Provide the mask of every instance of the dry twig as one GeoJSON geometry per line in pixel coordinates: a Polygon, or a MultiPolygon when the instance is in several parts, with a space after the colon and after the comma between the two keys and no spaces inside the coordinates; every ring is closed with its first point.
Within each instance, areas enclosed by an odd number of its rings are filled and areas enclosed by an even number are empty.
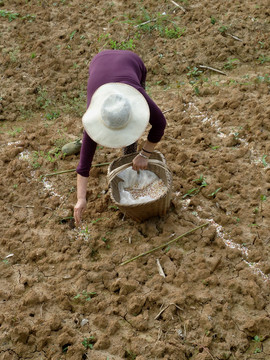
{"type": "Polygon", "coordinates": [[[171,1],[174,5],[178,7],[185,13],[186,11],[186,9],[174,1],[172,0],[171,1]]]}
{"type": "Polygon", "coordinates": [[[175,109],[173,108],[171,108],[162,112],[164,114],[173,110],[175,109]]]}
{"type": "Polygon", "coordinates": [[[182,311],[184,311],[184,310],[174,303],[171,303],[167,305],[162,309],[161,309],[159,313],[156,315],[155,320],[157,320],[161,315],[169,306],[173,305],[178,309],[182,311]]]}
{"type": "Polygon", "coordinates": [[[213,71],[221,74],[227,76],[227,75],[226,73],[222,71],[209,66],[201,65],[199,65],[199,68],[211,70],[213,71]]]}
{"type": "Polygon", "coordinates": [[[22,208],[34,208],[34,206],[28,205],[23,206],[15,204],[12,204],[13,207],[22,208]]]}
{"type": "Polygon", "coordinates": [[[226,33],[226,35],[230,36],[234,39],[238,41],[243,42],[243,40],[234,35],[230,34],[231,33],[226,33]]]}
{"type": "Polygon", "coordinates": [[[212,360],[216,360],[215,359],[211,353],[208,349],[209,348],[207,348],[203,346],[203,350],[204,350],[209,354],[212,359],[212,360]]]}
{"type": "Polygon", "coordinates": [[[151,19],[145,22],[139,24],[135,26],[135,28],[139,27],[143,25],[147,24],[151,22],[154,22],[158,19],[154,18],[156,19],[151,19]]]}

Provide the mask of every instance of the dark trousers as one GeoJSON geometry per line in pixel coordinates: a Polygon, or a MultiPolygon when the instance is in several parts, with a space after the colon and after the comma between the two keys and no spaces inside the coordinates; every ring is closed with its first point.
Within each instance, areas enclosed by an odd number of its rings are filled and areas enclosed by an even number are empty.
{"type": "Polygon", "coordinates": [[[134,143],[124,148],[123,149],[123,155],[125,155],[133,153],[137,151],[137,142],[134,143]]]}

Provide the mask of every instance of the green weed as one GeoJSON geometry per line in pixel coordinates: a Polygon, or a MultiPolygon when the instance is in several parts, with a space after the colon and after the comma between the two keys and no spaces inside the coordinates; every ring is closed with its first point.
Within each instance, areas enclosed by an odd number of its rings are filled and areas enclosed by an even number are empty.
{"type": "Polygon", "coordinates": [[[90,234],[89,229],[87,224],[85,228],[80,230],[80,233],[84,235],[84,236],[88,238],[89,235],[90,237],[90,234]]]}
{"type": "Polygon", "coordinates": [[[97,250],[93,248],[91,250],[90,256],[94,262],[95,261],[96,261],[99,255],[99,254],[98,250],[97,250]]]}
{"type": "Polygon", "coordinates": [[[124,356],[125,359],[131,360],[135,360],[137,356],[136,354],[129,350],[126,350],[124,356]]]}
{"type": "Polygon", "coordinates": [[[211,15],[210,20],[212,25],[214,25],[216,23],[216,19],[212,16],[211,15]]]}
{"type": "Polygon", "coordinates": [[[215,190],[215,191],[208,195],[210,197],[215,197],[218,192],[223,188],[221,187],[215,190]]]}
{"type": "Polygon", "coordinates": [[[14,137],[20,133],[21,133],[23,129],[22,127],[18,127],[13,130],[8,131],[8,134],[13,137],[14,137]]]}
{"type": "Polygon", "coordinates": [[[43,88],[39,87],[38,90],[38,95],[36,99],[36,102],[39,108],[40,107],[41,109],[45,109],[53,105],[53,102],[51,98],[49,98],[46,88],[43,88]]]}
{"type": "Polygon", "coordinates": [[[70,34],[69,39],[72,40],[73,39],[77,31],[75,30],[70,34]]]}
{"type": "Polygon", "coordinates": [[[269,85],[270,81],[270,76],[267,74],[263,76],[259,75],[256,77],[255,82],[260,83],[268,83],[269,85]]]}
{"type": "Polygon", "coordinates": [[[225,33],[227,31],[228,27],[224,25],[220,27],[219,26],[218,31],[221,33],[225,33]]]}
{"type": "Polygon", "coordinates": [[[59,149],[60,149],[69,141],[62,130],[58,129],[57,132],[59,136],[59,138],[55,140],[54,146],[58,148],[59,149]]]}
{"type": "Polygon", "coordinates": [[[262,351],[262,349],[257,347],[254,351],[254,354],[259,353],[263,352],[262,351]]]}
{"type": "Polygon", "coordinates": [[[166,37],[170,39],[175,38],[180,38],[185,32],[185,28],[182,28],[175,26],[172,28],[168,28],[167,25],[164,29],[164,37],[166,37]]]}
{"type": "Polygon", "coordinates": [[[60,112],[58,111],[52,111],[48,113],[45,115],[45,118],[48,120],[53,120],[57,119],[60,115],[60,112]]]}
{"type": "Polygon", "coordinates": [[[260,194],[260,209],[262,213],[263,207],[263,201],[264,203],[267,199],[267,197],[266,196],[262,194],[261,196],[260,194]]]}
{"type": "Polygon", "coordinates": [[[11,12],[13,11],[4,10],[0,10],[0,16],[5,17],[3,18],[8,18],[9,23],[10,22],[19,18],[21,18],[23,20],[28,20],[26,21],[31,22],[35,20],[36,19],[36,15],[32,15],[28,14],[23,16],[19,13],[11,12]]]}
{"type": "Polygon", "coordinates": [[[92,336],[88,337],[90,338],[84,338],[82,342],[82,344],[85,348],[86,349],[93,349],[93,346],[96,341],[94,337],[92,336]]]}
{"type": "Polygon", "coordinates": [[[200,190],[199,188],[193,188],[189,190],[188,190],[186,194],[184,194],[182,198],[184,199],[185,198],[189,196],[190,197],[198,194],[200,190]]]}
{"type": "Polygon", "coordinates": [[[101,221],[105,219],[109,219],[107,218],[98,218],[91,221],[92,224],[96,224],[96,223],[101,221]]]}
{"type": "Polygon", "coordinates": [[[59,221],[60,224],[65,224],[70,221],[74,219],[74,217],[72,216],[67,216],[69,217],[60,218],[59,221]]]}
{"type": "Polygon", "coordinates": [[[265,168],[266,166],[267,168],[268,164],[266,160],[267,155],[263,155],[262,160],[262,162],[265,168]]]}
{"type": "Polygon", "coordinates": [[[258,60],[259,60],[260,64],[263,64],[267,62],[270,62],[270,57],[268,56],[261,55],[258,60]]]}
{"type": "Polygon", "coordinates": [[[112,209],[116,210],[120,209],[115,205],[110,205],[109,204],[108,209],[112,209]]]}
{"type": "Polygon", "coordinates": [[[188,72],[187,75],[188,79],[189,77],[189,82],[193,87],[193,89],[196,95],[198,96],[200,95],[200,91],[198,85],[197,86],[199,79],[200,81],[200,77],[203,72],[196,67],[190,68],[192,67],[187,67],[188,72]]]}
{"type": "Polygon", "coordinates": [[[41,167],[41,163],[39,159],[39,155],[38,151],[34,151],[31,155],[31,159],[30,163],[33,168],[33,169],[37,169],[41,167]]]}
{"type": "Polygon", "coordinates": [[[102,241],[106,244],[106,248],[109,249],[110,249],[110,245],[108,243],[109,241],[110,240],[105,237],[102,237],[102,241]]]}
{"type": "Polygon", "coordinates": [[[41,167],[42,163],[42,159],[43,159],[47,162],[52,163],[56,162],[62,154],[61,149],[57,147],[56,148],[47,152],[41,151],[35,151],[31,154],[31,158],[30,163],[34,169],[41,167]]]}
{"type": "Polygon", "coordinates": [[[188,72],[187,75],[188,77],[193,78],[197,80],[201,75],[203,72],[204,71],[200,70],[196,67],[190,68],[192,67],[187,67],[188,72]]]}
{"type": "Polygon", "coordinates": [[[200,91],[198,87],[199,86],[194,86],[194,91],[197,96],[201,95],[200,94],[200,91]]]}
{"type": "Polygon", "coordinates": [[[189,196],[189,197],[197,195],[203,187],[206,187],[208,185],[205,180],[202,174],[198,179],[193,180],[198,187],[193,188],[187,191],[187,193],[183,195],[183,199],[189,196]]]}
{"type": "Polygon", "coordinates": [[[194,182],[201,187],[205,187],[209,184],[207,184],[203,175],[199,175],[201,176],[197,179],[193,180],[193,182],[194,182]]]}
{"type": "Polygon", "coordinates": [[[236,67],[239,63],[239,59],[235,58],[233,59],[228,59],[226,63],[225,63],[223,67],[224,67],[224,69],[230,70],[236,67]]]}
{"type": "Polygon", "coordinates": [[[260,226],[256,223],[252,223],[247,226],[254,228],[253,227],[259,228],[258,227],[260,226]]]}
{"type": "Polygon", "coordinates": [[[63,110],[64,112],[69,114],[72,113],[80,117],[84,114],[85,110],[86,98],[86,92],[84,88],[80,88],[79,95],[75,97],[68,97],[67,93],[62,93],[63,110]]]}
{"type": "Polygon", "coordinates": [[[20,54],[20,49],[18,48],[15,49],[9,52],[9,55],[11,62],[16,63],[18,59],[18,57],[20,54]]]}
{"type": "MultiPolygon", "coordinates": [[[[169,15],[162,13],[157,13],[157,15],[152,16],[143,8],[141,8],[142,14],[141,18],[137,22],[137,26],[138,30],[143,32],[152,33],[153,31],[157,31],[161,37],[172,39],[174,38],[176,39],[181,37],[185,33],[186,29],[185,27],[182,28],[175,24],[175,20],[171,20],[169,15]]],[[[129,22],[134,23],[134,21],[132,20],[129,22]]]]}
{"type": "Polygon", "coordinates": [[[254,354],[261,353],[262,351],[262,343],[263,339],[257,335],[255,336],[254,337],[252,341],[256,344],[256,347],[254,351],[254,354]]]}
{"type": "Polygon", "coordinates": [[[31,22],[35,21],[36,17],[36,15],[26,14],[28,15],[22,16],[21,17],[22,20],[28,20],[26,21],[31,22]]]}
{"type": "Polygon", "coordinates": [[[74,297],[75,300],[79,300],[77,299],[84,301],[90,301],[92,298],[93,297],[97,295],[97,293],[95,292],[88,292],[85,290],[80,293],[79,293],[75,296],[74,297]]]}
{"type": "Polygon", "coordinates": [[[0,10],[0,16],[7,18],[8,18],[9,22],[10,22],[18,18],[20,15],[19,13],[15,13],[11,11],[4,10],[0,10]]]}
{"type": "Polygon", "coordinates": [[[134,50],[135,48],[134,40],[132,39],[127,40],[129,41],[119,41],[111,39],[110,38],[108,42],[110,46],[110,47],[115,50],[134,50]]]}
{"type": "Polygon", "coordinates": [[[49,152],[40,151],[39,154],[41,157],[45,159],[45,161],[53,163],[58,160],[61,155],[62,157],[61,149],[57,147],[53,149],[48,151],[49,152]]]}
{"type": "Polygon", "coordinates": [[[115,40],[109,36],[111,35],[109,34],[102,34],[98,39],[99,42],[104,42],[103,48],[107,46],[108,46],[112,49],[117,50],[134,50],[135,48],[134,39],[132,38],[128,39],[130,40],[124,41],[115,40]]]}

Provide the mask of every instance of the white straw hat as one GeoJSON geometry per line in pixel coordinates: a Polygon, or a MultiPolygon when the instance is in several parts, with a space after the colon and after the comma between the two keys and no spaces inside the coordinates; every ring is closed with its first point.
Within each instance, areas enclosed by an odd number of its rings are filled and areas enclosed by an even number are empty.
{"type": "Polygon", "coordinates": [[[145,130],[149,121],[150,113],[149,107],[147,102],[143,95],[136,89],[129,85],[121,83],[107,83],[98,88],[93,95],[89,106],[82,120],[84,128],[89,136],[97,143],[106,147],[117,148],[127,146],[138,140],[145,130]]]}

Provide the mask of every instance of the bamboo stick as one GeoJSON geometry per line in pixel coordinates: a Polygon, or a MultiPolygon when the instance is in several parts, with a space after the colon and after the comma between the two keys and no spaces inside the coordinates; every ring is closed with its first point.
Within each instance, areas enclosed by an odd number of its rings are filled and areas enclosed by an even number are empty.
{"type": "MultiPolygon", "coordinates": [[[[52,176],[65,173],[73,172],[77,170],[75,169],[68,169],[70,170],[65,170],[57,172],[46,174],[42,176],[44,177],[52,176]]],[[[104,163],[102,163],[90,165],[93,167],[98,167],[105,166],[111,164],[108,162],[104,163]]]]}
{"type": "Polygon", "coordinates": [[[204,223],[204,224],[192,229],[185,233],[181,235],[170,241],[160,245],[146,252],[140,254],[132,258],[121,263],[120,266],[122,266],[135,260],[143,256],[147,255],[151,253],[167,246],[174,242],[175,242],[180,239],[203,227],[207,226],[210,223],[204,223]]]}

